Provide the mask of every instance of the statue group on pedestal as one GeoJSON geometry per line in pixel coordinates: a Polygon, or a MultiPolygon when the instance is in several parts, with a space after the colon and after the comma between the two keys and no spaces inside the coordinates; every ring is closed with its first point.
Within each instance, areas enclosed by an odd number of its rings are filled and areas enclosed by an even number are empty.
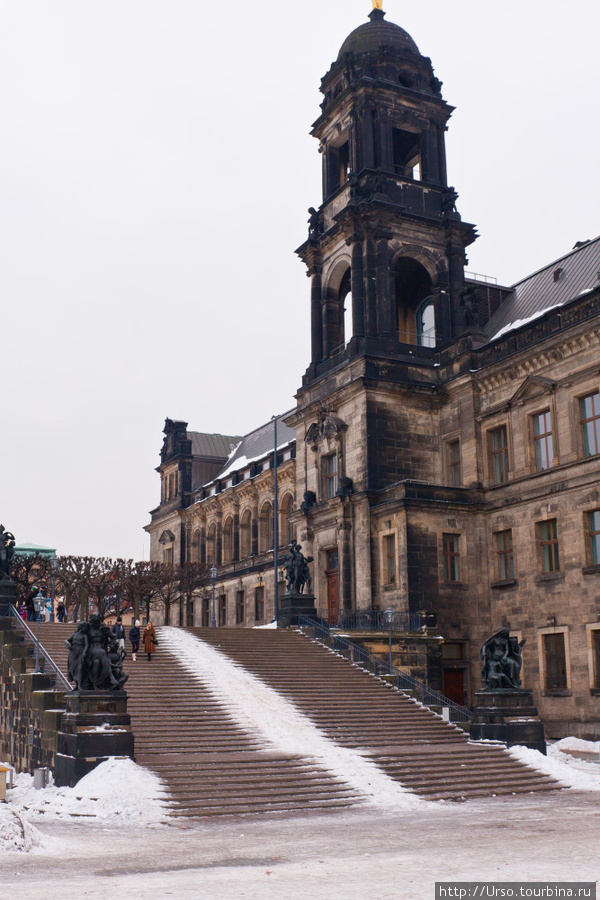
{"type": "Polygon", "coordinates": [[[301,551],[301,545],[297,544],[295,540],[291,540],[288,551],[285,557],[283,566],[285,575],[287,591],[288,594],[301,594],[306,590],[307,595],[312,593],[310,572],[308,567],[308,563],[312,562],[313,558],[304,556],[301,551]]]}
{"type": "Polygon", "coordinates": [[[526,640],[519,642],[516,637],[511,637],[508,627],[503,627],[483,644],[480,653],[482,664],[482,677],[485,688],[491,691],[500,690],[518,690],[521,686],[520,674],[522,666],[522,649],[526,640]]]}
{"type": "Polygon", "coordinates": [[[76,630],[65,642],[69,650],[68,665],[68,676],[70,681],[74,682],[78,691],[122,690],[129,676],[123,670],[122,665],[125,653],[107,625],[103,623],[100,616],[93,615],[88,622],[83,622],[78,625],[76,630]]]}
{"type": "Polygon", "coordinates": [[[15,550],[15,536],[10,532],[5,530],[4,526],[0,524],[0,580],[10,578],[11,568],[15,550]]]}

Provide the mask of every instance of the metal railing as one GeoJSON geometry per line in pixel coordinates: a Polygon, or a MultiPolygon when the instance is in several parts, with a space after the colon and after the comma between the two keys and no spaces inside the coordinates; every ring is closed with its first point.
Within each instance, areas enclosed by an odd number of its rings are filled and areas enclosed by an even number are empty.
{"type": "MultiPolygon", "coordinates": [[[[329,608],[321,620],[331,628],[337,628],[342,630],[363,631],[383,631],[388,632],[390,626],[385,616],[385,612],[381,610],[341,610],[337,608],[329,608]]],[[[433,627],[435,623],[429,614],[424,613],[394,612],[391,626],[393,631],[424,632],[428,626],[433,627]]]]}
{"type": "Polygon", "coordinates": [[[72,687],[63,673],[47,651],[46,651],[38,640],[36,635],[22,618],[18,610],[12,604],[9,609],[10,616],[15,619],[17,625],[23,632],[26,638],[33,644],[34,650],[37,648],[40,657],[43,661],[43,674],[49,674],[48,669],[55,675],[55,689],[60,690],[72,691],[72,687]]]}
{"type": "Polygon", "coordinates": [[[437,714],[442,715],[442,709],[447,709],[450,722],[460,727],[468,726],[473,717],[472,711],[458,704],[409,675],[401,672],[395,667],[342,635],[330,631],[327,625],[305,616],[298,616],[299,629],[310,629],[315,640],[347,659],[353,664],[380,678],[386,675],[386,682],[401,691],[409,692],[416,700],[437,714]]]}

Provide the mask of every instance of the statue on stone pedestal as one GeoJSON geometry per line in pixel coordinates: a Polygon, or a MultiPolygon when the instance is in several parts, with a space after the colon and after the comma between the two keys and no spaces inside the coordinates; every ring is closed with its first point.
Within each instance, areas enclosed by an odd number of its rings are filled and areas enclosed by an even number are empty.
{"type": "Polygon", "coordinates": [[[68,676],[70,681],[74,682],[78,691],[121,690],[128,677],[122,670],[122,662],[124,655],[118,646],[112,648],[113,639],[109,627],[103,623],[100,616],[94,614],[88,623],[80,623],[75,631],[65,642],[69,650],[68,667],[68,676]]]}
{"type": "Polygon", "coordinates": [[[10,532],[5,530],[4,526],[0,524],[0,580],[5,579],[9,579],[15,550],[15,536],[10,532]]]}
{"type": "Polygon", "coordinates": [[[521,686],[520,674],[522,666],[522,649],[526,640],[519,642],[516,637],[511,637],[508,627],[503,627],[483,644],[480,653],[482,664],[482,677],[485,689],[492,691],[501,690],[519,690],[521,686]]]}
{"type": "Polygon", "coordinates": [[[308,563],[312,562],[313,558],[304,556],[301,551],[301,545],[297,544],[295,540],[291,540],[288,551],[284,560],[284,569],[288,594],[303,594],[306,586],[307,594],[311,594],[311,578],[308,563]]]}

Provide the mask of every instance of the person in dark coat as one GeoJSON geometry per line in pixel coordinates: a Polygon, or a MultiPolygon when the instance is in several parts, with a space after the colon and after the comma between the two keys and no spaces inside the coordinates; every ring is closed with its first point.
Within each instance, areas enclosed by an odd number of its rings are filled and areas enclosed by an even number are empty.
{"type": "Polygon", "coordinates": [[[65,611],[66,613],[64,602],[60,601],[57,606],[56,612],[59,623],[63,623],[65,619],[65,611]]]}
{"type": "Polygon", "coordinates": [[[140,643],[141,636],[140,629],[140,621],[136,620],[134,625],[130,628],[129,633],[129,638],[131,643],[132,655],[132,660],[136,661],[140,643]]]}
{"type": "Polygon", "coordinates": [[[148,657],[149,662],[150,661],[152,652],[154,652],[157,645],[155,628],[151,621],[149,620],[144,630],[143,636],[144,650],[148,657]]]}
{"type": "Polygon", "coordinates": [[[113,636],[117,641],[120,650],[122,650],[125,654],[125,629],[122,623],[122,618],[118,617],[115,623],[111,628],[111,632],[113,636]]]}

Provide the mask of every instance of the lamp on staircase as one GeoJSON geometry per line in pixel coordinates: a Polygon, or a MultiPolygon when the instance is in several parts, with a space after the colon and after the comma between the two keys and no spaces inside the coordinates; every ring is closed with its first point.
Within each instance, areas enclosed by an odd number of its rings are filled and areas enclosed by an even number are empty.
{"type": "Polygon", "coordinates": [[[390,605],[384,612],[384,616],[386,623],[388,627],[389,641],[389,664],[390,674],[394,673],[393,672],[392,655],[392,627],[394,616],[394,611],[390,605]]]}

